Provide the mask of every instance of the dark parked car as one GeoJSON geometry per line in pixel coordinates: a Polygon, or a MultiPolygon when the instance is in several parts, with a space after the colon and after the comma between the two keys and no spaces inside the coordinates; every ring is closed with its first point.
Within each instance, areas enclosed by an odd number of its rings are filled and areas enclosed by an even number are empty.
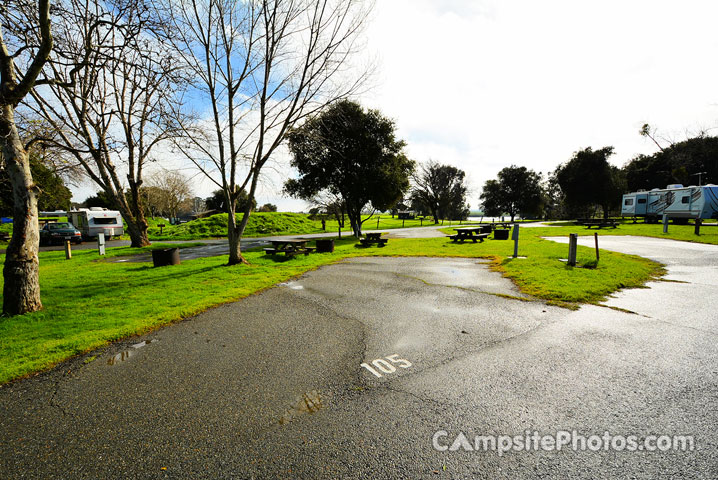
{"type": "Polygon", "coordinates": [[[74,227],[70,222],[53,222],[45,225],[40,231],[40,245],[50,245],[54,243],[63,243],[66,239],[77,244],[82,243],[82,237],[81,232],[74,227]]]}

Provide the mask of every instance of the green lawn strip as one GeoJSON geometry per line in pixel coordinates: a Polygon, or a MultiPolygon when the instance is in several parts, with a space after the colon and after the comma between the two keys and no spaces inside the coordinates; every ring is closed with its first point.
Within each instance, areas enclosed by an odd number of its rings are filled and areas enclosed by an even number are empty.
{"type": "MultiPolygon", "coordinates": [[[[668,233],[663,234],[663,224],[627,223],[619,223],[616,228],[589,229],[584,226],[576,225],[571,222],[552,222],[548,224],[556,226],[546,228],[534,227],[530,231],[537,230],[540,236],[568,235],[568,233],[576,233],[580,235],[592,235],[596,232],[600,235],[631,235],[670,239],[697,243],[718,244],[718,224],[704,224],[701,228],[699,236],[694,234],[694,225],[681,225],[669,224],[668,233]]],[[[522,234],[529,229],[522,229],[522,234]]]]}
{"type": "MultiPolygon", "coordinates": [[[[577,267],[571,267],[559,259],[566,259],[568,255],[568,245],[546,240],[540,237],[551,236],[566,236],[570,233],[582,233],[574,227],[559,228],[555,227],[532,227],[520,229],[519,248],[519,256],[524,258],[512,259],[514,241],[489,239],[476,245],[497,258],[493,263],[493,268],[501,272],[515,283],[523,293],[571,308],[578,303],[594,303],[600,301],[618,289],[640,287],[648,281],[665,273],[661,264],[639,257],[602,250],[600,260],[596,265],[594,248],[578,246],[577,253],[577,267]]],[[[442,229],[441,231],[448,234],[454,233],[452,229],[442,229]]],[[[465,242],[466,247],[471,248],[474,244],[465,242]]]]}
{"type": "MultiPolygon", "coordinates": [[[[314,254],[292,258],[265,256],[261,250],[244,252],[251,265],[225,266],[227,256],[187,260],[176,266],[155,268],[148,262],[111,263],[112,257],[148,252],[152,248],[168,247],[159,243],[145,249],[111,248],[105,258],[99,258],[95,250],[75,251],[71,260],[64,260],[64,252],[42,252],[40,256],[41,282],[44,310],[32,314],[0,319],[0,383],[46,369],[67,358],[95,349],[120,338],[142,333],[198,313],[216,305],[237,300],[302,274],[312,269],[350,257],[377,256],[481,257],[494,259],[494,267],[513,280],[526,293],[558,303],[595,301],[622,287],[639,286],[661,272],[660,265],[635,257],[605,252],[597,269],[569,268],[557,259],[566,254],[566,246],[544,240],[526,230],[522,232],[521,254],[529,257],[522,260],[507,259],[513,251],[513,241],[490,240],[480,243],[455,244],[444,238],[416,239],[391,239],[386,247],[358,247],[354,238],[336,240],[334,254],[314,254]]],[[[586,264],[592,257],[592,249],[579,247],[579,260],[586,264]]]]}

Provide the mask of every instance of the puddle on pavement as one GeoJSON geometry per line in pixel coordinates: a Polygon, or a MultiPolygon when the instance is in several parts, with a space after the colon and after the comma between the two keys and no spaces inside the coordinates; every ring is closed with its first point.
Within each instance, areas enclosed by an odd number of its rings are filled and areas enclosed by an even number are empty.
{"type": "Polygon", "coordinates": [[[315,390],[301,395],[293,406],[287,410],[279,420],[279,424],[285,424],[304,414],[311,414],[315,413],[325,406],[324,403],[325,399],[320,392],[315,390]]]}
{"type": "Polygon", "coordinates": [[[301,285],[300,285],[296,282],[284,282],[279,284],[279,285],[288,287],[289,288],[293,290],[302,290],[305,288],[301,285]]]}
{"type": "Polygon", "coordinates": [[[135,351],[151,343],[157,342],[159,340],[153,340],[149,339],[131,346],[131,349],[120,352],[111,357],[107,359],[107,364],[111,366],[121,363],[127,360],[134,355],[135,351]]]}

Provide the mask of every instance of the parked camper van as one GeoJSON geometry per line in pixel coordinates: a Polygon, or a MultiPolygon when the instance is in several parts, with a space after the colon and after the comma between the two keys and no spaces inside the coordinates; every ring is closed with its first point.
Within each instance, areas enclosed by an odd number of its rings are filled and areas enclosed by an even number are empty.
{"type": "Polygon", "coordinates": [[[640,216],[645,216],[647,212],[649,193],[644,191],[639,191],[623,195],[621,214],[623,216],[631,216],[635,217],[640,216]]]}
{"type": "Polygon", "coordinates": [[[665,214],[670,218],[681,219],[697,218],[704,219],[718,218],[718,186],[712,185],[684,187],[682,184],[670,185],[665,189],[654,189],[649,192],[642,191],[630,193],[623,195],[621,216],[646,217],[646,221],[656,221],[665,214]]]}
{"type": "Polygon", "coordinates": [[[99,233],[104,233],[106,239],[110,239],[114,236],[119,236],[124,233],[123,221],[120,212],[96,207],[88,209],[82,208],[68,213],[68,218],[73,225],[82,233],[83,238],[90,238],[97,237],[99,233]]]}

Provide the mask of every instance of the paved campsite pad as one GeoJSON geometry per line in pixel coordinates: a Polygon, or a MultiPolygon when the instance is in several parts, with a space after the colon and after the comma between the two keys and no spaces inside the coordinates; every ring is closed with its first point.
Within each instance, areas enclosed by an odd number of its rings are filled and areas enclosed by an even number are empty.
{"type": "Polygon", "coordinates": [[[46,478],[420,478],[489,476],[511,478],[550,475],[560,477],[633,476],[650,478],[669,471],[705,477],[716,468],[715,426],[718,422],[715,391],[718,357],[714,335],[592,305],[575,312],[495,295],[519,295],[512,284],[474,259],[392,258],[357,258],[310,272],[300,278],[137,339],[115,345],[86,366],[80,358],[41,376],[0,388],[0,471],[11,477],[46,478]],[[573,427],[590,434],[694,433],[700,450],[690,453],[541,452],[531,453],[436,452],[430,445],[435,430],[473,434],[521,434],[527,429],[548,433],[573,427]],[[378,377],[362,366],[395,354],[412,365],[378,377]]]}

